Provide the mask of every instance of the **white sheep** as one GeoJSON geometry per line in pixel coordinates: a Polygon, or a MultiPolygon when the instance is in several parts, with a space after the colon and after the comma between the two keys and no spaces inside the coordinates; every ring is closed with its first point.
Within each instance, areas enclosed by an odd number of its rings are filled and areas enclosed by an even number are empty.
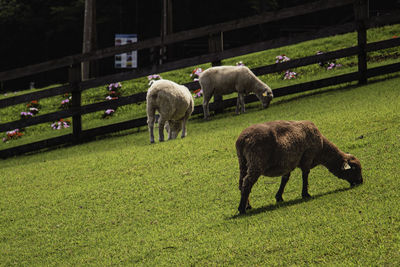
{"type": "Polygon", "coordinates": [[[203,110],[205,119],[209,119],[209,101],[213,95],[226,95],[234,92],[238,92],[238,95],[236,109],[236,114],[239,114],[239,109],[241,106],[241,113],[245,112],[244,96],[252,92],[255,94],[262,104],[263,108],[267,108],[273,97],[273,94],[271,88],[259,79],[248,67],[242,66],[219,66],[217,67],[212,67],[200,74],[199,82],[203,91],[203,110]]]}
{"type": "Polygon", "coordinates": [[[158,123],[159,123],[159,141],[164,141],[164,125],[168,133],[168,140],[176,138],[180,130],[182,130],[182,138],[186,136],[186,123],[194,108],[194,102],[192,96],[187,87],[178,84],[168,80],[159,80],[152,83],[151,87],[148,90],[146,98],[147,106],[147,119],[150,135],[150,142],[154,144],[154,134],[153,132],[155,120],[155,112],[158,111],[160,115],[158,123]]]}
{"type": "Polygon", "coordinates": [[[309,198],[308,187],[308,176],[311,169],[318,165],[323,165],[332,173],[336,176],[349,182],[351,186],[361,184],[363,181],[360,161],[352,155],[343,152],[334,144],[321,134],[317,127],[311,121],[272,121],[253,125],[242,131],[236,142],[236,147],[240,170],[239,189],[241,192],[241,200],[238,208],[240,213],[245,213],[245,210],[251,208],[248,198],[252,187],[261,175],[273,177],[282,176],[279,189],[275,197],[278,202],[283,201],[282,195],[286,184],[289,179],[291,171],[298,167],[302,170],[302,177],[303,181],[302,194],[302,198],[309,198]]]}

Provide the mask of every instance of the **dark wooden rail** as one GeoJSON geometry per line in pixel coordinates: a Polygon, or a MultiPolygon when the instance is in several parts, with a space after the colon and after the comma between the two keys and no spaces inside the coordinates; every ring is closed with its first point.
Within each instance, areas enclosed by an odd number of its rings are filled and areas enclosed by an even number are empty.
{"type": "MultiPolygon", "coordinates": [[[[58,145],[73,143],[78,143],[96,136],[147,125],[145,117],[82,131],[81,116],[88,113],[145,101],[146,93],[141,93],[119,98],[118,100],[107,101],[81,106],[81,91],[113,82],[128,80],[155,73],[159,73],[210,62],[217,66],[224,59],[319,38],[350,32],[358,30],[357,46],[292,60],[287,62],[258,67],[251,70],[257,75],[262,75],[340,58],[358,55],[358,71],[351,73],[328,78],[275,89],[273,90],[275,97],[301,92],[352,81],[366,82],[368,78],[389,73],[400,71],[400,63],[369,69],[366,64],[366,56],[368,52],[400,46],[400,38],[391,39],[367,44],[366,39],[366,29],[400,21],[400,11],[391,15],[373,18],[368,18],[368,0],[348,0],[334,1],[330,0],[316,2],[275,12],[271,12],[248,18],[218,24],[165,36],[162,43],[160,38],[151,39],[120,47],[115,47],[99,50],[89,54],[72,56],[23,68],[0,73],[0,80],[7,80],[62,67],[69,66],[69,84],[45,90],[0,100],[0,108],[4,108],[14,105],[71,92],[73,97],[72,105],[70,109],[37,116],[29,119],[21,120],[0,124],[0,132],[26,127],[68,117],[73,117],[73,133],[0,151],[0,157],[7,157],[58,145]],[[210,49],[208,54],[166,63],[158,66],[145,67],[138,70],[109,75],[81,82],[79,72],[80,62],[103,58],[119,53],[174,43],[202,36],[210,36],[210,49]],[[261,42],[227,50],[223,50],[222,40],[222,32],[233,30],[319,11],[345,5],[353,5],[355,16],[355,22],[327,28],[316,32],[300,34],[290,37],[261,42]]],[[[218,110],[236,105],[236,98],[221,100],[209,106],[212,111],[218,110]]],[[[191,90],[199,88],[199,84],[195,81],[185,85],[191,90]]],[[[246,97],[246,103],[258,101],[254,95],[246,97]]],[[[196,106],[193,114],[202,114],[202,106],[196,106]]]]}

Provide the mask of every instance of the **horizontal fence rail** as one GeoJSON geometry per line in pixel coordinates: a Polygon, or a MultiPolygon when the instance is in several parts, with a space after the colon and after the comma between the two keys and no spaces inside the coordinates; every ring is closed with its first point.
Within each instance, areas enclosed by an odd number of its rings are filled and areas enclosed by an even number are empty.
{"type": "MultiPolygon", "coordinates": [[[[317,89],[340,84],[357,81],[360,76],[358,72],[354,72],[337,76],[309,82],[278,88],[273,90],[274,98],[280,97],[292,94],[304,92],[317,89]]],[[[50,147],[58,146],[71,143],[74,141],[73,134],[69,134],[60,136],[28,144],[6,149],[0,151],[0,157],[5,158],[50,147]]],[[[82,141],[89,140],[98,136],[102,135],[144,126],[147,126],[147,118],[143,117],[123,122],[108,125],[82,131],[82,141]]],[[[373,68],[368,70],[367,74],[369,78],[400,71],[400,63],[394,63],[389,65],[373,68]]],[[[237,98],[231,98],[223,101],[223,105],[225,108],[237,106],[236,105],[237,98]]],[[[245,103],[251,103],[259,101],[255,95],[248,95],[245,99],[245,103]]],[[[193,115],[202,114],[203,110],[201,105],[196,105],[192,114],[193,115]]],[[[210,103],[210,111],[214,111],[216,108],[214,103],[210,103]]]]}
{"type": "MultiPolygon", "coordinates": [[[[298,59],[294,59],[290,61],[261,67],[254,68],[252,70],[257,76],[285,70],[291,68],[299,67],[330,60],[356,55],[358,52],[358,47],[351,47],[317,55],[298,59]]],[[[0,99],[0,108],[2,108],[31,101],[63,94],[71,92],[71,85],[65,85],[58,87],[52,88],[45,90],[8,98],[0,99]]],[[[134,78],[141,77],[155,73],[165,72],[157,68],[158,71],[143,71],[139,74],[127,74],[129,78],[124,77],[126,74],[113,75],[90,81],[81,82],[80,87],[82,91],[88,89],[108,83],[127,80],[134,78]]],[[[400,46],[400,37],[371,43],[367,44],[366,52],[370,52],[400,46]]],[[[197,89],[199,85],[197,82],[192,82],[185,85],[191,90],[197,89]]],[[[171,70],[171,68],[163,67],[167,70],[171,70]]]]}
{"type": "MultiPolygon", "coordinates": [[[[82,55],[77,55],[0,73],[0,80],[7,80],[62,67],[70,66],[70,83],[57,87],[0,100],[0,109],[15,105],[67,93],[72,93],[73,106],[67,110],[58,111],[25,119],[0,124],[0,132],[21,128],[69,117],[73,117],[73,133],[3,150],[0,151],[0,157],[4,158],[49,147],[81,142],[102,135],[147,125],[145,117],[86,130],[82,130],[81,121],[81,115],[125,105],[144,102],[146,98],[146,92],[121,97],[117,100],[105,101],[81,106],[81,92],[88,89],[114,82],[118,82],[146,76],[155,73],[159,73],[210,62],[214,63],[226,59],[255,52],[261,51],[334,35],[358,31],[357,46],[292,60],[286,62],[253,68],[252,71],[258,76],[336,59],[352,56],[358,56],[358,71],[333,77],[292,85],[272,90],[275,97],[298,93],[334,85],[357,81],[361,83],[366,82],[368,78],[400,71],[400,62],[374,68],[367,68],[367,53],[383,49],[391,48],[400,46],[400,38],[396,38],[367,44],[366,39],[366,29],[400,21],[400,12],[380,17],[368,18],[368,0],[342,0],[334,1],[330,0],[316,2],[274,12],[269,12],[256,16],[222,23],[168,35],[163,38],[155,38],[124,46],[107,48],[82,55]],[[288,37],[265,41],[226,50],[210,49],[209,53],[194,57],[178,60],[155,66],[145,67],[137,70],[105,76],[81,82],[79,74],[79,63],[111,56],[118,53],[170,44],[195,38],[243,28],[320,11],[351,4],[355,14],[355,22],[329,27],[313,32],[299,34],[288,37]]],[[[216,111],[236,105],[237,98],[233,98],[214,102],[210,104],[210,110],[216,111]]],[[[200,88],[198,81],[185,84],[191,91],[200,88]]],[[[255,95],[250,95],[245,98],[247,103],[258,101],[255,95]]],[[[194,110],[193,115],[203,113],[202,106],[198,105],[194,110]]]]}

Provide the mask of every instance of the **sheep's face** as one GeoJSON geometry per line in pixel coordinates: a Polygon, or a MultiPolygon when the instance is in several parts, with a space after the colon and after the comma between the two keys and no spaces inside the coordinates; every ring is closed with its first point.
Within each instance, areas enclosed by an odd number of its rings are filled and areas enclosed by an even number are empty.
{"type": "Polygon", "coordinates": [[[339,177],[346,180],[350,183],[351,186],[355,186],[363,183],[362,172],[361,164],[359,160],[353,156],[349,154],[348,153],[348,157],[343,163],[339,177]]]}
{"type": "Polygon", "coordinates": [[[271,89],[268,87],[269,88],[265,88],[265,90],[261,93],[256,94],[256,95],[261,102],[264,109],[268,107],[270,103],[273,98],[273,94],[271,89]]]}
{"type": "Polygon", "coordinates": [[[168,139],[175,139],[178,135],[182,128],[182,122],[180,121],[170,120],[166,123],[165,128],[168,133],[168,139]]]}

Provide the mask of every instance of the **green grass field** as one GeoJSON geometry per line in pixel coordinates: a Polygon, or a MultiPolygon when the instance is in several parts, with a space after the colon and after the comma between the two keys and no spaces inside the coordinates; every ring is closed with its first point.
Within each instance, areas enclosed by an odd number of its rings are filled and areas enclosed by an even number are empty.
{"type": "MultiPolygon", "coordinates": [[[[85,144],[37,152],[0,161],[0,265],[37,266],[137,265],[152,266],[226,265],[241,266],[306,266],[317,265],[340,266],[400,266],[400,182],[399,178],[400,134],[400,78],[398,74],[371,79],[368,85],[360,86],[352,83],[274,99],[268,109],[262,110],[259,102],[246,105],[247,113],[235,116],[233,107],[205,122],[197,115],[188,122],[188,137],[161,143],[150,144],[146,127],[109,135],[85,144]],[[239,171],[234,142],[242,130],[252,124],[279,119],[312,120],[322,133],[344,151],[354,154],[362,163],[365,184],[350,189],[348,183],[335,177],[323,167],[317,167],[310,172],[309,191],[313,198],[304,202],[301,197],[301,171],[294,171],[284,193],[285,203],[277,205],[274,198],[281,178],[261,177],[254,187],[250,197],[254,208],[245,215],[239,216],[237,209],[240,197],[238,187],[239,171]]],[[[329,51],[355,45],[356,39],[354,33],[322,39],[227,60],[223,64],[233,64],[241,60],[250,68],[273,63],[276,55],[283,54],[296,58],[314,54],[318,50],[329,51]]],[[[299,73],[299,80],[282,81],[281,73],[262,77],[273,89],[296,83],[323,78],[354,71],[356,59],[352,57],[338,60],[344,67],[326,72],[316,64],[294,70],[299,73]]],[[[83,121],[85,129],[144,116],[144,104],[119,107],[114,117],[106,120],[100,119],[101,112],[85,115],[83,121]]],[[[46,124],[27,128],[26,136],[0,145],[1,149],[67,133],[71,130],[54,131],[46,124]]],[[[398,49],[391,49],[370,54],[369,66],[399,62],[398,49]]],[[[400,33],[400,24],[368,31],[368,42],[387,39],[400,33]]],[[[123,83],[123,96],[148,89],[146,78],[123,83]]],[[[12,108],[0,109],[0,123],[16,120],[25,105],[18,105],[12,108]]],[[[104,100],[105,88],[86,90],[83,96],[84,105],[104,100]]],[[[182,83],[190,81],[191,67],[178,71],[161,74],[165,78],[182,83]]],[[[55,111],[62,97],[41,100],[41,114],[55,111]]]]}
{"type": "Polygon", "coordinates": [[[150,145],[147,131],[128,131],[91,143],[13,158],[1,161],[0,196],[0,261],[2,265],[145,265],[149,266],[226,265],[245,266],[320,265],[398,266],[400,262],[400,193],[399,188],[400,120],[400,77],[372,82],[365,86],[352,86],[326,90],[274,100],[269,109],[261,110],[259,103],[250,104],[246,114],[235,116],[231,110],[206,122],[196,118],[189,121],[187,138],[150,145]],[[276,205],[274,196],[279,186],[279,178],[261,177],[253,189],[251,196],[253,209],[244,216],[238,216],[237,208],[240,196],[237,185],[239,173],[234,144],[239,133],[250,124],[277,119],[310,119],[320,128],[321,132],[342,149],[357,156],[363,165],[365,185],[350,189],[347,182],[338,179],[321,166],[310,172],[310,194],[314,197],[308,201],[302,201],[300,170],[295,170],[286,188],[284,204],[276,205]]]}

